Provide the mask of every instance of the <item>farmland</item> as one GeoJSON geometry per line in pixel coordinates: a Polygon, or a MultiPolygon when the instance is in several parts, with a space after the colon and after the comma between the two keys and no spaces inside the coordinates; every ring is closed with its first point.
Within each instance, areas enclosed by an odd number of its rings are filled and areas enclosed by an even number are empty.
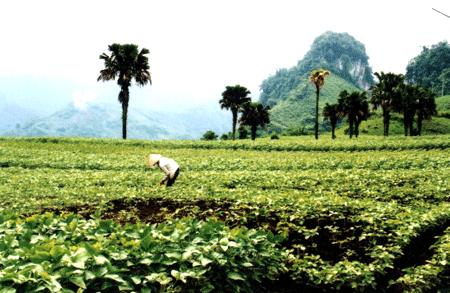
{"type": "Polygon", "coordinates": [[[68,138],[0,138],[0,292],[177,292],[318,292],[429,292],[449,288],[450,264],[450,135],[420,137],[361,137],[356,140],[321,138],[317,141],[308,137],[250,141],[151,141],[68,138]],[[163,175],[158,168],[145,169],[145,158],[150,153],[159,153],[178,162],[182,169],[176,184],[169,188],[156,186],[163,175]]]}

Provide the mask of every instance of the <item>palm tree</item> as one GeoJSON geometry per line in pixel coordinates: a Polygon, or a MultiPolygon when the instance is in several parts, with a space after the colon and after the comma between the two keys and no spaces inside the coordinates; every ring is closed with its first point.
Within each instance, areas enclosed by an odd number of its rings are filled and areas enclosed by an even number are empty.
{"type": "Polygon", "coordinates": [[[234,141],[235,139],[236,126],[237,120],[238,110],[243,104],[251,101],[251,98],[247,97],[251,92],[245,87],[238,85],[235,86],[226,86],[226,90],[222,94],[222,99],[219,100],[222,109],[224,108],[231,111],[233,116],[232,125],[232,137],[234,141]]]}
{"type": "Polygon", "coordinates": [[[256,136],[257,127],[260,126],[266,130],[267,130],[266,124],[270,123],[270,113],[269,115],[270,106],[264,107],[261,103],[257,102],[252,103],[248,102],[248,103],[243,104],[239,111],[243,114],[239,120],[239,123],[250,127],[252,140],[255,140],[256,136]]]}
{"type": "Polygon", "coordinates": [[[404,118],[404,126],[405,136],[409,135],[408,134],[408,128],[410,136],[414,135],[413,134],[413,123],[416,110],[418,105],[418,101],[420,90],[418,86],[411,85],[407,84],[401,84],[399,88],[399,93],[396,97],[392,102],[393,108],[396,112],[403,114],[404,118]]]}
{"type": "Polygon", "coordinates": [[[418,135],[421,135],[422,123],[423,119],[437,114],[436,105],[435,101],[436,95],[432,90],[428,88],[424,88],[420,87],[419,92],[420,90],[419,97],[419,98],[417,102],[417,108],[416,112],[418,116],[418,135]]]}
{"type": "Polygon", "coordinates": [[[367,92],[361,92],[355,91],[349,94],[346,90],[340,91],[338,102],[338,108],[340,112],[338,115],[341,117],[347,117],[349,124],[349,134],[351,139],[354,131],[355,137],[358,137],[359,133],[359,126],[362,121],[366,120],[370,115],[368,103],[367,98],[367,92]]]}
{"type": "Polygon", "coordinates": [[[381,75],[377,72],[374,73],[379,80],[376,85],[369,87],[372,92],[372,97],[370,102],[373,106],[373,110],[376,110],[378,106],[381,106],[383,111],[383,122],[384,136],[388,136],[389,129],[390,113],[392,109],[391,101],[399,94],[397,90],[399,85],[403,83],[405,76],[401,74],[397,75],[392,73],[385,74],[382,70],[381,75]]]}
{"type": "Polygon", "coordinates": [[[123,139],[127,139],[127,116],[129,101],[129,88],[132,84],[133,78],[138,86],[145,86],[147,83],[152,84],[151,78],[149,70],[148,57],[144,55],[151,53],[148,49],[144,48],[139,52],[138,50],[138,46],[133,44],[125,44],[123,45],[115,43],[108,46],[108,49],[111,53],[111,57],[104,53],[100,55],[100,59],[104,60],[104,64],[105,68],[101,70],[97,81],[104,81],[115,80],[117,76],[117,83],[121,89],[118,98],[119,101],[122,105],[122,127],[123,139]]]}
{"type": "Polygon", "coordinates": [[[315,138],[318,139],[318,129],[319,127],[318,122],[319,108],[318,110],[319,104],[319,98],[320,90],[325,83],[325,78],[331,73],[322,69],[321,69],[312,72],[311,76],[309,77],[309,81],[315,84],[316,88],[316,106],[315,127],[315,138]]]}
{"type": "Polygon", "coordinates": [[[330,120],[330,124],[332,129],[332,139],[336,138],[335,134],[335,130],[337,123],[340,118],[339,113],[340,113],[338,104],[333,104],[331,105],[327,102],[324,107],[322,111],[322,115],[324,116],[323,122],[324,121],[330,120]]]}

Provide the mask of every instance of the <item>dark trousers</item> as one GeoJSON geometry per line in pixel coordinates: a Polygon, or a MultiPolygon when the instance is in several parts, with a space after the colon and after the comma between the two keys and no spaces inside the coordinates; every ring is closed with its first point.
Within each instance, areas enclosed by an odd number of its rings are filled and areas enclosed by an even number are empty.
{"type": "Polygon", "coordinates": [[[179,167],[175,172],[174,176],[172,177],[174,178],[169,178],[166,185],[168,188],[168,186],[172,186],[177,178],[179,174],[179,167]]]}

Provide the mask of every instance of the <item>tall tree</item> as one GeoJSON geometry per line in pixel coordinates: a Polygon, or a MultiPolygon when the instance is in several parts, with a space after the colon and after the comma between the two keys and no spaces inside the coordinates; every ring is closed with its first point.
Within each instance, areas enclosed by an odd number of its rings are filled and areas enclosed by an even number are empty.
{"type": "Polygon", "coordinates": [[[110,56],[105,53],[100,55],[100,59],[104,60],[104,64],[105,68],[101,70],[97,81],[104,81],[115,80],[117,76],[117,83],[121,89],[118,98],[119,101],[122,105],[122,129],[123,139],[127,139],[127,118],[129,102],[129,87],[132,85],[133,79],[137,85],[142,86],[152,83],[149,70],[148,57],[144,55],[151,53],[148,49],[144,48],[140,51],[138,50],[138,46],[134,44],[121,44],[115,43],[107,47],[111,54],[110,56]]]}
{"type": "Polygon", "coordinates": [[[315,85],[316,89],[316,104],[315,125],[315,138],[318,139],[318,130],[319,126],[318,122],[319,108],[319,98],[320,90],[323,86],[325,83],[325,79],[329,74],[330,76],[330,72],[322,69],[320,69],[312,72],[311,76],[309,77],[309,81],[313,83],[315,85]]]}
{"type": "Polygon", "coordinates": [[[437,114],[436,105],[435,101],[436,95],[432,90],[428,88],[424,88],[420,87],[419,100],[418,98],[416,112],[418,116],[418,135],[421,135],[422,123],[423,119],[425,119],[437,114]]]}
{"type": "Polygon", "coordinates": [[[447,88],[450,84],[450,68],[447,68],[442,71],[438,78],[441,81],[442,85],[441,92],[441,96],[444,96],[444,94],[447,88]]]}
{"type": "Polygon", "coordinates": [[[423,47],[423,51],[417,56],[408,62],[406,70],[406,82],[409,84],[420,84],[425,88],[430,88],[437,92],[442,90],[442,82],[439,78],[443,71],[450,68],[450,46],[446,40],[430,47],[423,47]]]}
{"type": "Polygon", "coordinates": [[[257,127],[260,126],[267,130],[266,124],[270,123],[270,115],[269,111],[271,106],[264,107],[261,103],[257,102],[252,103],[248,102],[248,103],[243,104],[239,111],[243,114],[239,120],[240,125],[246,125],[250,127],[252,140],[255,140],[256,136],[257,127]]]}
{"type": "Polygon", "coordinates": [[[251,101],[251,98],[247,97],[251,92],[245,87],[238,85],[235,86],[226,86],[226,90],[222,94],[222,99],[219,100],[222,109],[224,108],[228,110],[231,110],[232,114],[232,137],[235,141],[235,137],[237,118],[239,109],[243,104],[251,101]]]}
{"type": "Polygon", "coordinates": [[[370,89],[372,92],[372,97],[370,101],[375,111],[380,105],[383,112],[383,122],[384,136],[388,136],[389,130],[390,112],[392,109],[392,100],[396,98],[395,96],[399,94],[398,89],[399,85],[402,84],[405,78],[402,74],[397,75],[393,73],[389,73],[385,74],[382,70],[381,73],[375,72],[375,75],[378,79],[378,83],[370,87],[370,89]]]}
{"type": "Polygon", "coordinates": [[[324,121],[326,121],[330,120],[330,124],[332,129],[332,139],[336,139],[335,130],[338,121],[341,117],[339,115],[340,111],[339,110],[339,105],[337,104],[331,104],[331,105],[327,102],[324,107],[322,111],[322,115],[324,116],[324,121]]]}
{"type": "Polygon", "coordinates": [[[363,92],[355,91],[349,94],[346,90],[340,91],[338,102],[338,108],[340,112],[338,115],[341,117],[347,117],[349,124],[349,135],[351,139],[354,133],[357,138],[359,134],[359,126],[362,121],[366,120],[370,115],[367,97],[367,92],[363,92]]]}
{"type": "Polygon", "coordinates": [[[401,84],[399,88],[399,93],[393,101],[393,107],[396,112],[403,114],[404,118],[404,126],[405,136],[407,136],[409,131],[410,136],[414,135],[413,134],[413,127],[414,117],[416,112],[419,95],[420,91],[418,86],[411,85],[407,84],[401,84]]]}

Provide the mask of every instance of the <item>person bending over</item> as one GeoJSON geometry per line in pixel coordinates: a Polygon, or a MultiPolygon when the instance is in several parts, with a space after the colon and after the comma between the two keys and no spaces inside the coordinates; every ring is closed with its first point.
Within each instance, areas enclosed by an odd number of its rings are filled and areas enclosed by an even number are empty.
{"type": "Polygon", "coordinates": [[[159,167],[165,174],[164,178],[160,181],[159,185],[161,186],[167,181],[166,187],[171,186],[172,186],[177,178],[179,174],[179,166],[174,160],[167,158],[160,156],[162,155],[156,154],[150,154],[148,157],[146,165],[149,168],[157,164],[159,167]]]}

